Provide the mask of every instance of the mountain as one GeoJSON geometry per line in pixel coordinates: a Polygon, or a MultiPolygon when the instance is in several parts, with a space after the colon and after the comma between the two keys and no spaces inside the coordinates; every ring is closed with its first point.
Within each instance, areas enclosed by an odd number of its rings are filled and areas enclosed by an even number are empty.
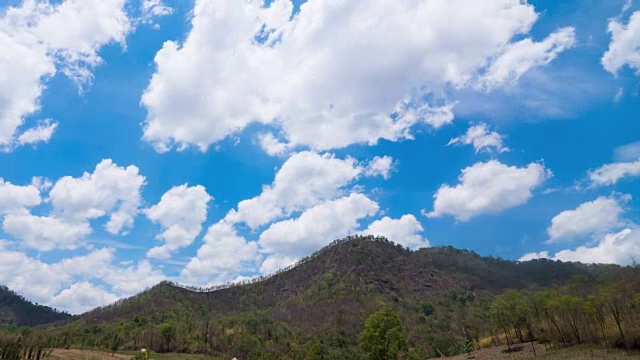
{"type": "MultiPolygon", "coordinates": [[[[164,282],[131,298],[122,300],[110,306],[93,310],[61,328],[51,330],[52,334],[63,330],[68,347],[74,342],[112,344],[133,348],[144,346],[163,351],[206,352],[226,355],[230,348],[238,358],[247,358],[248,354],[237,349],[253,349],[263,342],[279,354],[289,353],[320,338],[326,346],[344,349],[355,349],[365,318],[385,304],[391,304],[400,315],[407,328],[410,342],[418,343],[425,334],[436,336],[453,332],[452,321],[462,309],[456,304],[479,303],[483,297],[499,294],[506,289],[542,288],[565,284],[576,277],[587,283],[594,283],[625,269],[612,265],[589,265],[546,260],[519,262],[480,256],[473,252],[446,247],[429,248],[411,251],[382,238],[367,236],[338,240],[295,265],[269,277],[257,279],[249,283],[215,289],[195,289],[164,282]]],[[[335,356],[350,358],[347,352],[335,356]]]]}
{"type": "Polygon", "coordinates": [[[35,304],[27,300],[23,297],[17,294],[5,286],[0,286],[0,325],[33,326],[51,323],[60,321],[70,319],[71,315],[56,310],[46,306],[35,304]]]}
{"type": "MultiPolygon", "coordinates": [[[[541,259],[524,262],[518,262],[489,257],[482,257],[475,253],[450,247],[436,247],[410,251],[385,239],[375,239],[371,237],[355,237],[335,242],[292,267],[266,278],[259,278],[256,282],[212,290],[184,287],[168,282],[164,282],[134,297],[120,301],[108,307],[94,310],[81,317],[89,323],[111,322],[126,319],[133,314],[155,317],[155,310],[173,311],[180,306],[191,307],[193,311],[203,307],[209,311],[224,314],[269,309],[276,320],[296,320],[297,316],[309,317],[309,313],[298,314],[296,310],[306,307],[306,303],[313,303],[315,309],[324,302],[333,309],[338,305],[348,305],[361,302],[367,303],[368,294],[378,296],[397,303],[412,302],[416,299],[425,299],[453,290],[476,292],[498,293],[508,288],[520,289],[533,286],[546,287],[563,284],[577,275],[596,278],[619,268],[613,265],[589,265],[541,259]],[[345,295],[358,295],[363,298],[355,297],[349,298],[345,295]],[[326,296],[320,301],[319,295],[326,296]]],[[[158,322],[166,316],[157,316],[158,322]]]]}

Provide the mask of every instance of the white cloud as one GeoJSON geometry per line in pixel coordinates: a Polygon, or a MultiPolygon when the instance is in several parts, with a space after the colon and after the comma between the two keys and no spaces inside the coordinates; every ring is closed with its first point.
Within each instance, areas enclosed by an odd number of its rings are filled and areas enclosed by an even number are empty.
{"type": "Polygon", "coordinates": [[[32,177],[31,185],[36,188],[40,190],[42,192],[48,191],[53,185],[53,184],[48,178],[39,176],[34,176],[36,177],[32,177]]]}
{"type": "Polygon", "coordinates": [[[68,275],[60,271],[56,271],[55,267],[30,257],[23,253],[14,251],[4,250],[0,252],[0,283],[7,286],[22,295],[40,302],[49,298],[60,288],[60,284],[69,279],[68,275]]]}
{"type": "Polygon", "coordinates": [[[263,133],[258,135],[257,139],[259,143],[261,148],[269,155],[274,156],[280,156],[285,154],[291,148],[289,144],[281,141],[275,137],[272,133],[263,133]]]}
{"type": "Polygon", "coordinates": [[[385,180],[389,179],[394,169],[394,159],[389,156],[376,156],[367,164],[364,170],[364,174],[368,176],[382,176],[385,180]]]}
{"type": "Polygon", "coordinates": [[[447,185],[442,185],[434,196],[434,210],[426,215],[430,217],[439,217],[447,214],[453,216],[460,221],[466,221],[480,214],[495,214],[507,209],[524,204],[531,198],[533,190],[541,185],[552,173],[541,165],[534,162],[523,168],[505,165],[497,161],[493,160],[485,163],[480,162],[464,169],[459,177],[460,184],[454,187],[447,185]]]}
{"type": "Polygon", "coordinates": [[[265,275],[272,274],[279,270],[291,265],[295,264],[299,259],[298,257],[282,256],[284,255],[275,254],[267,257],[263,262],[260,267],[260,273],[265,275]]]}
{"type": "MultiPolygon", "coordinates": [[[[80,86],[91,79],[92,69],[102,62],[97,52],[103,45],[114,42],[124,43],[124,39],[131,29],[128,18],[122,9],[126,0],[97,0],[75,1],[69,0],[54,4],[46,0],[26,0],[16,7],[8,6],[0,18],[0,47],[5,55],[0,60],[0,71],[3,75],[0,79],[0,145],[8,148],[15,140],[17,129],[23,125],[25,117],[36,113],[40,108],[39,100],[48,79],[60,71],[73,80],[80,86]]],[[[28,129],[22,142],[29,139],[33,135],[28,129]]]]}
{"type": "Polygon", "coordinates": [[[379,210],[378,204],[361,194],[354,193],[350,195],[317,205],[305,211],[298,218],[281,221],[270,225],[260,236],[258,241],[262,252],[282,256],[297,257],[307,255],[314,251],[319,249],[334,240],[355,233],[359,226],[358,221],[366,217],[375,215],[379,210]]]}
{"type": "Polygon", "coordinates": [[[29,129],[20,134],[17,139],[17,143],[21,145],[31,144],[35,144],[41,142],[47,143],[51,138],[58,126],[58,122],[51,122],[50,120],[46,120],[41,123],[35,127],[29,129]]]}
{"type": "Polygon", "coordinates": [[[565,261],[578,261],[586,263],[612,263],[626,265],[631,264],[632,258],[637,258],[640,254],[640,231],[631,229],[625,229],[617,233],[607,235],[595,247],[581,246],[574,250],[564,250],[555,254],[554,259],[565,261]]]}
{"type": "Polygon", "coordinates": [[[130,296],[142,292],[147,288],[157,284],[161,281],[168,279],[159,269],[153,267],[150,262],[145,259],[140,261],[135,265],[130,265],[125,267],[112,265],[104,274],[99,277],[103,281],[111,286],[112,291],[116,293],[120,297],[130,296]]]}
{"type": "Polygon", "coordinates": [[[597,186],[614,185],[623,178],[640,176],[640,159],[632,162],[617,162],[605,165],[588,173],[592,185],[597,186]]]}
{"type": "Polygon", "coordinates": [[[420,235],[424,229],[418,220],[412,215],[408,214],[403,216],[399,219],[393,219],[389,217],[385,217],[375,221],[362,233],[383,236],[394,242],[410,248],[415,249],[429,246],[429,242],[427,239],[420,235]]]}
{"type": "Polygon", "coordinates": [[[548,243],[554,243],[579,237],[589,235],[607,232],[621,224],[621,215],[625,212],[621,204],[630,200],[630,196],[611,197],[599,197],[595,200],[583,203],[575,209],[564,211],[554,217],[548,230],[549,238],[548,243]]]}
{"type": "Polygon", "coordinates": [[[640,159],[640,141],[630,143],[619,146],[614,149],[614,154],[615,160],[621,162],[634,161],[640,159]]]}
{"type": "Polygon", "coordinates": [[[144,23],[151,24],[155,18],[169,15],[173,13],[173,8],[168,6],[161,0],[143,0],[141,4],[141,10],[142,14],[141,21],[144,23]]]}
{"type": "Polygon", "coordinates": [[[519,261],[528,261],[536,259],[548,259],[549,255],[548,251],[541,251],[543,252],[539,252],[527,253],[517,260],[519,261]]]}
{"type": "MultiPolygon", "coordinates": [[[[473,87],[484,72],[492,82],[511,83],[533,66],[545,64],[571,44],[572,29],[562,29],[539,43],[523,40],[513,44],[513,40],[527,34],[538,17],[533,6],[518,0],[490,0],[479,2],[471,0],[383,1],[333,1],[308,0],[293,17],[293,4],[287,0],[276,0],[265,8],[262,1],[232,2],[221,0],[196,0],[193,12],[192,28],[184,43],[167,41],[155,57],[157,68],[141,101],[148,111],[143,137],[159,151],[196,146],[204,151],[212,144],[241,131],[253,122],[268,123],[279,128],[291,146],[305,146],[319,150],[344,147],[356,143],[375,144],[379,139],[396,140],[412,138],[411,130],[417,123],[426,123],[436,128],[452,121],[454,104],[442,98],[443,89],[449,86],[457,88],[473,87]]],[[[282,145],[262,141],[270,153],[282,153],[282,145]]]]}
{"type": "Polygon", "coordinates": [[[61,261],[53,265],[56,270],[70,277],[79,276],[86,279],[94,277],[101,278],[111,271],[113,262],[115,258],[115,250],[111,248],[103,248],[101,249],[95,250],[85,255],[62,259],[61,261]]]}
{"type": "Polygon", "coordinates": [[[44,304],[64,309],[76,314],[98,306],[104,306],[120,298],[133,295],[167,278],[159,270],[154,268],[145,260],[139,262],[137,266],[131,265],[127,266],[115,265],[115,250],[108,248],[103,248],[91,252],[85,255],[66,258],[58,262],[49,264],[20,252],[0,249],[0,283],[5,285],[32,300],[44,304]],[[104,286],[95,285],[101,282],[104,286]]]}
{"type": "Polygon", "coordinates": [[[80,314],[88,311],[96,307],[96,304],[109,304],[114,302],[120,298],[100,287],[92,284],[84,280],[83,282],[75,283],[55,296],[49,303],[49,305],[61,310],[76,314],[80,314]]]}
{"type": "Polygon", "coordinates": [[[608,26],[608,30],[611,35],[611,41],[608,50],[602,55],[601,62],[604,68],[609,72],[615,75],[625,66],[636,71],[636,74],[640,74],[640,11],[636,11],[631,16],[628,23],[625,25],[621,23],[619,19],[610,19],[608,26]]]}
{"type": "Polygon", "coordinates": [[[31,185],[23,186],[15,185],[0,178],[0,215],[23,210],[27,208],[41,204],[40,190],[35,186],[31,185]]]}
{"type": "Polygon", "coordinates": [[[354,181],[362,173],[363,168],[358,165],[355,159],[348,157],[344,159],[340,159],[330,154],[321,155],[313,152],[301,152],[292,155],[281,167],[271,185],[263,187],[262,193],[254,198],[242,201],[238,205],[237,210],[231,210],[225,219],[234,223],[243,222],[255,229],[276,219],[310,207],[329,199],[339,196],[344,192],[345,187],[354,181]]]}
{"type": "Polygon", "coordinates": [[[26,213],[6,214],[3,223],[3,230],[8,233],[20,239],[25,246],[42,251],[49,251],[57,248],[64,249],[75,249],[81,244],[81,240],[92,232],[90,225],[86,222],[69,222],[53,217],[49,217],[37,216],[26,213]]]}
{"type": "Polygon", "coordinates": [[[256,242],[248,242],[242,237],[238,235],[233,225],[224,219],[209,227],[204,239],[204,244],[197,252],[196,257],[192,258],[181,272],[180,279],[188,284],[201,285],[211,285],[223,283],[233,280],[239,274],[245,271],[253,271],[257,262],[261,259],[256,242]]]}
{"type": "Polygon", "coordinates": [[[58,180],[49,193],[49,197],[53,206],[53,214],[61,218],[77,222],[109,215],[109,221],[105,226],[106,230],[113,234],[119,234],[132,226],[134,218],[137,214],[141,199],[140,191],[145,183],[145,177],[139,174],[139,170],[136,166],[120,167],[107,158],[99,163],[92,174],[85,172],[81,177],[77,178],[66,176],[58,180]]]}
{"type": "Polygon", "coordinates": [[[479,124],[470,127],[465,134],[450,140],[447,146],[458,144],[474,145],[473,146],[476,153],[483,151],[491,151],[493,147],[494,150],[500,153],[509,151],[509,149],[504,146],[503,137],[498,133],[493,131],[489,131],[487,124],[479,124]]]}
{"type": "Polygon", "coordinates": [[[553,260],[570,261],[577,261],[585,263],[610,263],[624,265],[631,265],[632,259],[636,259],[640,258],[640,230],[628,228],[619,232],[606,235],[596,244],[592,246],[581,246],[573,250],[563,250],[556,253],[552,258],[553,260]]]}
{"type": "Polygon", "coordinates": [[[151,249],[147,252],[147,256],[157,258],[165,259],[169,258],[172,252],[191,244],[196,237],[201,231],[202,227],[202,223],[206,220],[208,203],[212,198],[201,185],[190,187],[186,184],[170,188],[163,196],[159,203],[143,211],[149,219],[161,225],[164,230],[156,238],[165,242],[162,246],[158,246],[151,249]]]}
{"type": "Polygon", "coordinates": [[[516,81],[525,73],[529,70],[534,67],[548,64],[553,60],[562,52],[571,47],[575,44],[575,28],[563,28],[551,34],[541,42],[535,42],[528,38],[512,44],[505,48],[503,52],[494,59],[486,73],[479,79],[478,87],[482,89],[491,90],[495,88],[513,84],[516,81]]]}

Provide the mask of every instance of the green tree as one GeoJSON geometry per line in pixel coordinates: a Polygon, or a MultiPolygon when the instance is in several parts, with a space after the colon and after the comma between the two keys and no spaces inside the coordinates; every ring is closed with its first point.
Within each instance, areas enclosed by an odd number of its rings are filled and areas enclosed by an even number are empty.
{"type": "Polygon", "coordinates": [[[164,343],[164,350],[166,351],[170,351],[171,345],[174,335],[174,327],[170,322],[166,322],[159,325],[159,329],[164,343]]]}
{"type": "Polygon", "coordinates": [[[397,313],[389,306],[388,306],[374,313],[366,320],[364,329],[360,335],[360,344],[367,355],[368,360],[392,360],[397,359],[398,355],[406,349],[407,345],[407,335],[403,324],[397,313]]]}

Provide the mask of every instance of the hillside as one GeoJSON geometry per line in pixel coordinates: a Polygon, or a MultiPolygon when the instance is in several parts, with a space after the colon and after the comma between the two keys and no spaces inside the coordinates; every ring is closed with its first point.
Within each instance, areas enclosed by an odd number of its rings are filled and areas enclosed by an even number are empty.
{"type": "Polygon", "coordinates": [[[620,268],[612,265],[588,265],[577,263],[568,263],[543,259],[519,262],[480,256],[474,253],[449,247],[426,248],[414,252],[388,241],[374,241],[370,238],[355,237],[345,241],[338,241],[313,255],[294,267],[252,284],[234,286],[213,291],[193,291],[175,284],[164,282],[136,296],[119,302],[115,305],[89,312],[82,317],[84,321],[93,324],[126,320],[132,315],[145,315],[152,321],[161,321],[168,317],[167,313],[180,312],[189,308],[192,312],[204,308],[208,312],[218,314],[231,314],[252,311],[269,310],[274,320],[314,322],[316,312],[321,319],[327,313],[343,307],[377,305],[372,300],[377,297],[407,306],[453,290],[496,294],[508,288],[521,289],[534,286],[547,287],[563,284],[578,274],[595,279],[620,268]]]}
{"type": "Polygon", "coordinates": [[[617,266],[605,265],[588,265],[545,260],[518,262],[480,256],[472,252],[446,247],[410,251],[383,238],[354,237],[335,242],[292,267],[267,278],[259,279],[253,282],[209,291],[188,289],[166,281],[140,294],[107,307],[93,310],[61,328],[49,329],[60,346],[91,346],[135,348],[146,347],[159,351],[200,352],[247,358],[256,351],[268,351],[278,358],[285,354],[313,351],[314,346],[332,352],[330,358],[358,358],[358,336],[367,317],[385,304],[392,304],[407,328],[409,345],[453,341],[459,347],[460,339],[471,336],[465,324],[461,330],[460,325],[470,312],[469,306],[486,306],[488,298],[509,289],[532,289],[563,285],[576,277],[584,284],[596,284],[604,277],[627,271],[617,266]]]}
{"type": "Polygon", "coordinates": [[[9,289],[5,286],[0,286],[0,325],[33,326],[45,324],[65,320],[71,318],[70,314],[63,313],[49,307],[35,304],[27,300],[9,289]]]}

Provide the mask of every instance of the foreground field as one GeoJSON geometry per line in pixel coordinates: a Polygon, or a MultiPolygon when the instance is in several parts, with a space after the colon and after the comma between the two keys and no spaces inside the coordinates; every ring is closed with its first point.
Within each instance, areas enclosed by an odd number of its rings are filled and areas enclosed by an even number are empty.
{"type": "MultiPolygon", "coordinates": [[[[65,360],[130,360],[136,353],[134,352],[117,352],[113,354],[106,352],[91,350],[69,349],[53,349],[51,356],[46,359],[65,360]]],[[[167,353],[154,353],[152,352],[150,356],[150,360],[217,360],[218,358],[202,355],[187,354],[167,353]]]]}
{"type": "Polygon", "coordinates": [[[544,345],[537,343],[535,346],[537,357],[534,353],[530,344],[512,346],[513,351],[509,353],[506,345],[475,351],[469,356],[466,354],[445,358],[452,360],[465,360],[469,359],[482,360],[504,360],[527,359],[531,358],[549,360],[573,360],[592,359],[615,360],[621,359],[640,360],[640,352],[613,350],[608,351],[602,348],[584,347],[576,347],[547,351],[544,345]]]}

